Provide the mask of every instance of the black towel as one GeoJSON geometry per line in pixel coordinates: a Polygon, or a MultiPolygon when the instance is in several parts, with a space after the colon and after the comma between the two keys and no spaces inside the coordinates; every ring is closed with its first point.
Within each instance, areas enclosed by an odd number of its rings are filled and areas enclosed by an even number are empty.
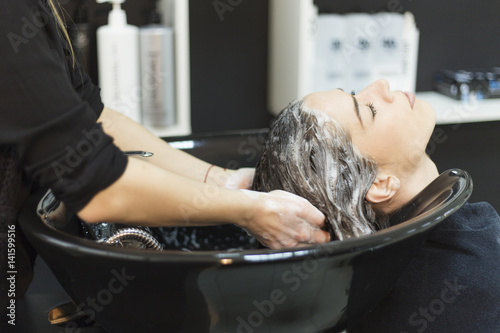
{"type": "Polygon", "coordinates": [[[360,325],[349,331],[353,333],[366,332],[374,333],[409,332],[446,332],[463,333],[476,332],[487,333],[500,332],[500,218],[496,211],[487,203],[466,204],[455,213],[439,224],[398,281],[386,299],[374,309],[360,325]]]}

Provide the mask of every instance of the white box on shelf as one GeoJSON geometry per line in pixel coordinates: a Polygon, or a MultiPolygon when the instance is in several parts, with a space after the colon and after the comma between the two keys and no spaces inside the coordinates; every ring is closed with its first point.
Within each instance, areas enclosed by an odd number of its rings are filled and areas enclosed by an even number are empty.
{"type": "Polygon", "coordinates": [[[345,53],[346,33],[346,20],[344,15],[336,14],[320,14],[317,19],[316,28],[315,50],[316,49],[315,55],[314,88],[315,91],[325,91],[338,88],[345,88],[348,84],[348,60],[345,53]]]}

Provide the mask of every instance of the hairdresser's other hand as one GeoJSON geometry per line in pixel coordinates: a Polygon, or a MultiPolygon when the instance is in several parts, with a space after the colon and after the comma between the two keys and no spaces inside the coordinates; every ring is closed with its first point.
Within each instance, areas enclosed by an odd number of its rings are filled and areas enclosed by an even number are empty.
{"type": "Polygon", "coordinates": [[[255,168],[241,168],[236,170],[229,170],[230,174],[223,186],[229,189],[250,189],[252,185],[255,173],[255,168]]]}
{"type": "Polygon", "coordinates": [[[256,203],[251,215],[243,227],[252,234],[265,246],[275,249],[307,245],[317,243],[323,243],[329,241],[330,237],[328,233],[320,229],[324,224],[325,216],[305,199],[288,192],[276,190],[268,193],[261,192],[245,191],[249,196],[256,203]]]}

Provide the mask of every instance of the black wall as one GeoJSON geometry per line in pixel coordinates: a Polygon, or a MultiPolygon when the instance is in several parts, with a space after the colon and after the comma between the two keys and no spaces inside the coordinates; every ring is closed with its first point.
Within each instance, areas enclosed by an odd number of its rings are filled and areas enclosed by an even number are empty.
{"type": "Polygon", "coordinates": [[[228,4],[226,12],[213,6],[214,1],[200,0],[190,0],[191,65],[192,123],[193,132],[199,132],[216,130],[267,127],[271,118],[266,108],[267,93],[268,0],[251,0],[231,1],[239,4],[233,7],[225,0],[219,1],[228,4]]]}
{"type": "Polygon", "coordinates": [[[440,131],[439,140],[429,144],[428,149],[429,154],[436,164],[440,173],[451,168],[460,168],[469,172],[472,177],[474,184],[474,190],[470,200],[471,202],[486,201],[490,203],[500,212],[500,172],[500,122],[486,122],[484,123],[475,123],[456,125],[445,125],[437,126],[436,131],[440,131]]]}

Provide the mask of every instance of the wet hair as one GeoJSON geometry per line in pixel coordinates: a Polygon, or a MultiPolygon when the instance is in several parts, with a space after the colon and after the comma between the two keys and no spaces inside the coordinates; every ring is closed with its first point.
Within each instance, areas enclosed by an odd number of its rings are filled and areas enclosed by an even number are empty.
{"type": "Polygon", "coordinates": [[[306,199],[326,216],[326,230],[330,232],[332,239],[344,239],[370,233],[386,225],[377,219],[378,215],[364,197],[377,176],[377,166],[374,161],[362,155],[353,145],[350,135],[335,121],[322,112],[305,107],[303,100],[298,100],[288,105],[273,121],[264,143],[260,158],[257,165],[253,185],[254,190],[268,192],[279,189],[293,193],[306,199]]]}

